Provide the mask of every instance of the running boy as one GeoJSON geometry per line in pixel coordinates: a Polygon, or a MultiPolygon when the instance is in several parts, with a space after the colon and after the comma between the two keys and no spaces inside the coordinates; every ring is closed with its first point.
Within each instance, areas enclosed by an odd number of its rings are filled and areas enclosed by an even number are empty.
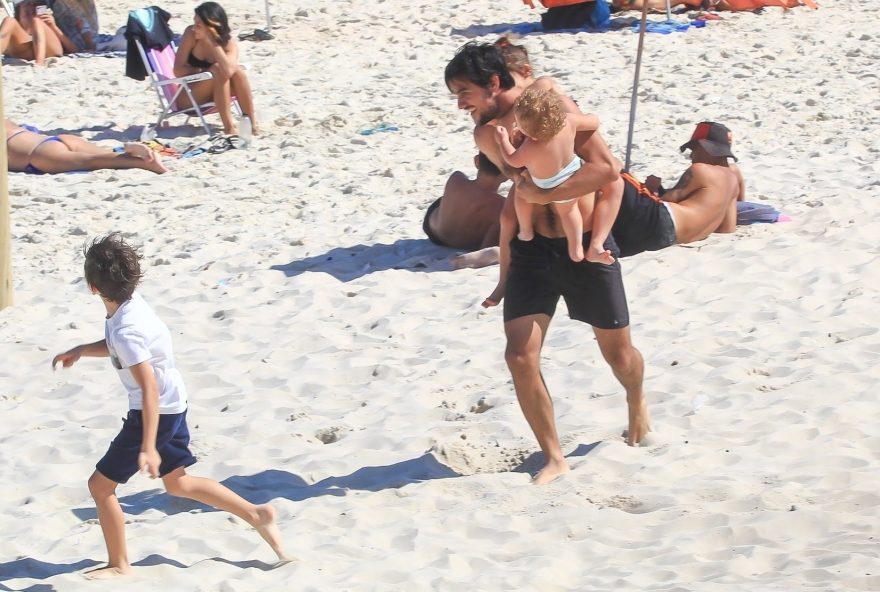
{"type": "Polygon", "coordinates": [[[170,331],[135,290],[142,276],[139,254],[116,233],[94,241],[85,250],[85,279],[92,293],[99,295],[106,308],[105,339],[93,343],[80,345],[55,356],[52,362],[53,370],[59,362],[66,368],[76,363],[82,356],[109,357],[128,393],[129,411],[122,428],[88,481],[88,486],[95,502],[109,557],[107,566],[88,572],[87,578],[102,579],[130,574],[132,570],[127,551],[124,516],[115,492],[118,483],[125,483],[138,471],[146,471],[151,478],[161,477],[169,494],[199,501],[234,514],[255,528],[282,560],[286,559],[280,532],[276,524],[276,511],[271,505],[253,505],[216,481],[186,474],[185,468],[196,462],[188,447],[190,437],[186,422],[187,394],[182,378],[174,363],[170,331]]]}
{"type": "MultiPolygon", "coordinates": [[[[516,168],[527,167],[535,185],[543,189],[551,189],[562,183],[574,174],[581,167],[581,159],[574,154],[574,135],[580,131],[595,131],[598,127],[598,119],[595,115],[567,113],[561,98],[555,91],[530,86],[523,91],[514,104],[514,113],[517,129],[526,136],[517,149],[512,145],[506,127],[496,126],[496,136],[503,158],[508,165],[516,168]]],[[[552,202],[553,207],[559,215],[566,236],[570,258],[576,262],[584,261],[585,255],[582,243],[583,233],[583,221],[577,206],[577,199],[552,202]]],[[[533,240],[532,213],[533,205],[518,197],[514,203],[519,227],[518,238],[523,241],[533,240]]],[[[601,242],[593,239],[586,254],[587,261],[609,264],[615,262],[611,252],[603,247],[601,242]]],[[[601,221],[595,220],[594,225],[602,225],[601,221]]]]}

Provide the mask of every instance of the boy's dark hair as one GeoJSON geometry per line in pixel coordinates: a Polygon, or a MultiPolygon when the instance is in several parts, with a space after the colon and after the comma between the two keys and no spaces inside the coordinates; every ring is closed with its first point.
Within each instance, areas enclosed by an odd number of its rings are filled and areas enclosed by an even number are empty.
{"type": "Polygon", "coordinates": [[[498,168],[483,152],[479,152],[477,159],[477,168],[479,172],[494,176],[500,176],[503,174],[498,168]]]}
{"type": "Polygon", "coordinates": [[[84,273],[87,283],[95,288],[104,298],[120,304],[130,299],[143,274],[140,267],[140,254],[117,233],[112,233],[104,237],[95,239],[89,244],[84,245],[83,251],[85,256],[84,273]]]}
{"type": "Polygon", "coordinates": [[[453,80],[460,79],[467,80],[483,88],[489,88],[491,76],[498,75],[501,88],[507,90],[514,86],[515,82],[506,65],[501,51],[496,45],[489,43],[479,44],[475,42],[469,42],[460,48],[447,65],[445,71],[445,81],[448,88],[453,80]]]}

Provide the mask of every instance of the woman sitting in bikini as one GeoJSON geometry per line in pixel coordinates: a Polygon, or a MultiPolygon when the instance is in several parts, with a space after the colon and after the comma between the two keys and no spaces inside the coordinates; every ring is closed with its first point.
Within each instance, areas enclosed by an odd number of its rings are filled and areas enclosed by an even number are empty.
{"type": "MultiPolygon", "coordinates": [[[[217,2],[206,2],[196,7],[193,24],[185,29],[175,58],[174,75],[180,77],[206,71],[212,72],[213,79],[193,83],[192,90],[194,98],[199,104],[212,100],[222,120],[225,133],[234,135],[238,131],[230,110],[231,95],[237,97],[243,113],[250,119],[254,135],[258,132],[251,89],[246,73],[238,63],[239,53],[238,43],[231,35],[226,12],[217,2]]],[[[178,99],[178,104],[190,106],[189,97],[182,95],[178,99]]]]}
{"type": "Polygon", "coordinates": [[[62,42],[56,31],[53,18],[46,10],[45,6],[40,6],[40,14],[36,12],[37,6],[30,2],[21,2],[14,7],[15,18],[6,16],[0,25],[0,54],[11,57],[35,61],[36,66],[43,66],[47,57],[58,57],[64,55],[64,50],[62,42]]]}
{"type": "Polygon", "coordinates": [[[8,170],[12,172],[22,172],[32,174],[51,174],[75,171],[91,171],[101,169],[123,169],[140,168],[159,174],[168,172],[157,155],[143,144],[129,143],[124,146],[125,152],[118,154],[109,149],[89,142],[77,136],[67,134],[48,136],[40,133],[35,128],[20,126],[6,118],[5,125],[7,144],[8,170]]]}

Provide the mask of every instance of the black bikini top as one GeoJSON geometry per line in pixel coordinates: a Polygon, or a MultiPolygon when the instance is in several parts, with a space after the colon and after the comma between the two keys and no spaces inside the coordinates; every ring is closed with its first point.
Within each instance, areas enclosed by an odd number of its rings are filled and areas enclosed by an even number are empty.
{"type": "Polygon", "coordinates": [[[187,59],[187,63],[191,66],[198,69],[203,70],[209,69],[213,64],[204,60],[197,58],[191,51],[187,59]]]}

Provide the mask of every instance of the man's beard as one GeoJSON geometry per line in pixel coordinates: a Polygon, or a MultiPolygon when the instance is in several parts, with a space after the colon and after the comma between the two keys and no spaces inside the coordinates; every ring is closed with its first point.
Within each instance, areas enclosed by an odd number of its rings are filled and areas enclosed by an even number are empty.
{"type": "Polygon", "coordinates": [[[480,114],[479,117],[478,125],[486,125],[491,121],[498,118],[500,110],[496,101],[492,105],[489,111],[480,114]]]}

